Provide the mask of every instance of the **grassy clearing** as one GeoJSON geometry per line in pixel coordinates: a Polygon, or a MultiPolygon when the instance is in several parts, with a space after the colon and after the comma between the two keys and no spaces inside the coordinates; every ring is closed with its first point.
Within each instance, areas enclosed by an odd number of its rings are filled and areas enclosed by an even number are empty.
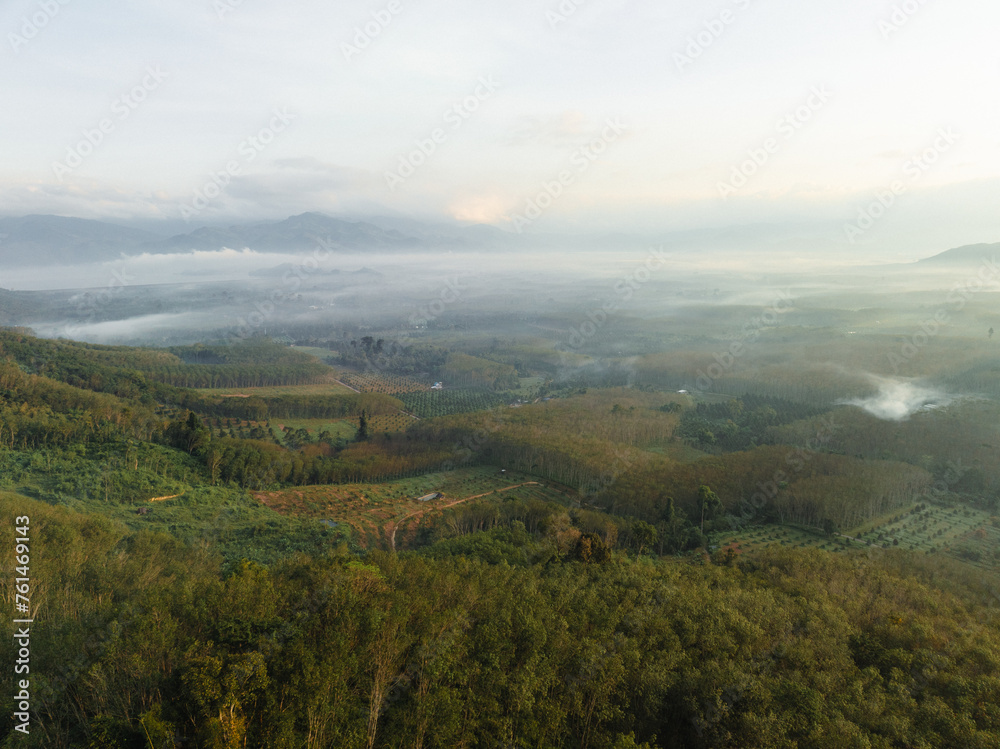
{"type": "Polygon", "coordinates": [[[534,397],[545,381],[545,377],[523,377],[518,379],[520,380],[520,387],[516,390],[512,392],[519,397],[524,398],[534,397]]]}
{"type": "Polygon", "coordinates": [[[328,431],[334,439],[341,437],[345,440],[349,441],[354,439],[357,431],[357,424],[347,420],[311,419],[287,418],[274,418],[271,422],[276,434],[284,442],[284,437],[281,431],[283,427],[290,427],[295,430],[305,428],[312,437],[317,437],[322,431],[328,431]]]}
{"type": "Polygon", "coordinates": [[[701,451],[678,439],[662,445],[654,446],[645,448],[645,451],[661,455],[681,463],[688,463],[696,461],[702,458],[708,457],[709,454],[701,451]]]}
{"type": "MultiPolygon", "coordinates": [[[[424,475],[381,484],[356,484],[301,487],[269,492],[255,492],[254,496],[263,504],[284,515],[320,520],[333,527],[346,525],[353,529],[360,544],[368,547],[385,543],[385,529],[415,511],[424,511],[428,514],[435,514],[456,500],[490,493],[515,485],[536,480],[529,476],[510,471],[501,475],[496,468],[478,467],[424,475]],[[443,494],[442,498],[418,503],[417,498],[435,492],[443,494]]],[[[504,497],[533,498],[565,504],[571,500],[566,494],[544,485],[523,486],[505,493],[504,497]]]]}
{"type": "Polygon", "coordinates": [[[327,358],[331,356],[333,352],[330,349],[317,347],[292,345],[290,348],[294,351],[308,354],[314,356],[322,362],[327,358]]]}

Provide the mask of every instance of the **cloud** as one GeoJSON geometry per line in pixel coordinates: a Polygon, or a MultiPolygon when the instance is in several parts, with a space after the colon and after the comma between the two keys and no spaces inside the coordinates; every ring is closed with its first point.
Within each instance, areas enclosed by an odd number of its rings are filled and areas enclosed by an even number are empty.
{"type": "Polygon", "coordinates": [[[205,325],[207,320],[206,315],[200,312],[143,315],[124,319],[90,323],[68,321],[43,323],[37,322],[32,324],[33,329],[42,337],[57,337],[61,336],[94,342],[115,342],[153,337],[168,331],[174,331],[178,329],[199,328],[205,325]]]}
{"type": "Polygon", "coordinates": [[[154,219],[164,219],[172,214],[171,200],[166,193],[156,190],[134,190],[100,181],[80,178],[63,185],[32,181],[10,181],[0,184],[0,203],[3,215],[14,216],[33,214],[53,214],[109,221],[139,218],[154,219]]]}
{"type": "Polygon", "coordinates": [[[559,147],[580,145],[592,139],[594,130],[601,129],[599,125],[589,120],[583,112],[575,110],[566,110],[552,117],[524,116],[518,119],[508,138],[508,142],[513,145],[519,145],[530,143],[559,147]]]}
{"type": "Polygon", "coordinates": [[[878,393],[867,397],[840,401],[841,404],[857,406],[877,418],[888,421],[905,421],[918,412],[948,405],[955,400],[955,396],[950,395],[939,389],[920,385],[912,381],[900,379],[878,377],[874,375],[869,375],[878,387],[878,393]]]}

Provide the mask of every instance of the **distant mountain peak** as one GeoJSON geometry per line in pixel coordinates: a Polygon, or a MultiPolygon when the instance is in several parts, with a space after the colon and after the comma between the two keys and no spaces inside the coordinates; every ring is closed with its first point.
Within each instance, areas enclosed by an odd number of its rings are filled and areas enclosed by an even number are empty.
{"type": "Polygon", "coordinates": [[[954,248],[930,257],[917,261],[917,264],[937,265],[952,264],[966,264],[974,262],[991,262],[996,258],[1000,259],[1000,243],[988,244],[986,242],[954,248]]]}

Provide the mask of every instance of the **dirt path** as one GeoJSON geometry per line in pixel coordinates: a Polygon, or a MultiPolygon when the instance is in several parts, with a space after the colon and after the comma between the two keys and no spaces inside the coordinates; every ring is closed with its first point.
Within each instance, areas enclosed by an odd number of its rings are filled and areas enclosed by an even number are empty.
{"type": "MultiPolygon", "coordinates": [[[[394,523],[391,523],[386,526],[386,532],[391,526],[390,546],[392,551],[396,550],[395,544],[396,534],[399,527],[406,521],[423,514],[431,510],[445,509],[467,501],[487,496],[495,492],[491,491],[454,500],[442,505],[438,505],[428,508],[423,508],[417,509],[409,513],[394,523]]],[[[522,483],[494,491],[503,492],[529,485],[540,485],[540,482],[532,481],[522,483]]]]}
{"type": "Polygon", "coordinates": [[[361,393],[361,391],[347,384],[338,379],[334,378],[333,381],[336,383],[346,387],[356,393],[361,393]]]}
{"type": "MultiPolygon", "coordinates": [[[[357,389],[338,379],[334,379],[334,383],[335,382],[343,386],[348,388],[354,392],[360,394],[363,392],[357,389]]],[[[420,420],[421,419],[414,414],[401,409],[398,412],[407,416],[409,416],[416,420],[420,420]]]]}
{"type": "Polygon", "coordinates": [[[174,495],[161,497],[152,498],[148,501],[152,502],[163,501],[179,497],[183,495],[183,491],[181,494],[174,495]]]}

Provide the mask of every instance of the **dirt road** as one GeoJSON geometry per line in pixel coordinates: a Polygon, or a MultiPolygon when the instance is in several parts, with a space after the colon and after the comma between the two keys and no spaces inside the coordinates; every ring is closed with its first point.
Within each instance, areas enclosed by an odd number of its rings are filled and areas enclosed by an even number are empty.
{"type": "MultiPolygon", "coordinates": [[[[396,550],[395,542],[397,529],[406,521],[419,516],[431,510],[445,509],[467,501],[493,494],[495,492],[492,491],[466,497],[435,506],[416,509],[394,523],[391,523],[386,526],[386,532],[391,526],[390,546],[392,551],[396,550]]],[[[540,482],[530,481],[519,484],[506,487],[495,491],[503,492],[529,485],[540,485],[540,482]]]]}

